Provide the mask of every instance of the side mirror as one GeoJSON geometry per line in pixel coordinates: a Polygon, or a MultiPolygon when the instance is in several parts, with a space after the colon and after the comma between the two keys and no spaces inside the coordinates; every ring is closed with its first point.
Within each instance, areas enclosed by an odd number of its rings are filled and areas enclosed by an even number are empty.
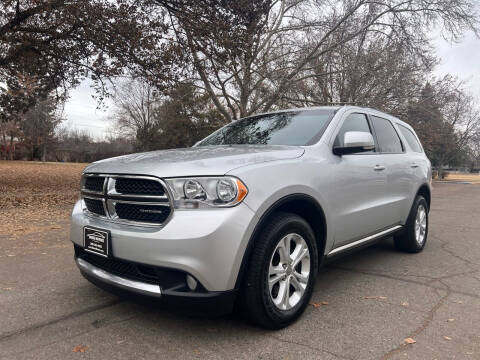
{"type": "Polygon", "coordinates": [[[369,151],[374,149],[375,145],[374,140],[372,134],[368,132],[354,131],[347,131],[344,135],[344,142],[343,146],[338,146],[333,148],[333,153],[337,155],[342,155],[369,151]]]}

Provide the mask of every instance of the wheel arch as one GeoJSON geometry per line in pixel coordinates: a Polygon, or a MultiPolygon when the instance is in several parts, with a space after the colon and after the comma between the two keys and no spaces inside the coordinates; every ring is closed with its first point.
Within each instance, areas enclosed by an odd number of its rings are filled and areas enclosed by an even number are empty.
{"type": "Polygon", "coordinates": [[[420,195],[424,197],[426,201],[428,206],[428,210],[430,210],[431,206],[431,191],[429,186],[427,185],[429,184],[423,183],[419,188],[416,194],[416,195],[420,195]]]}
{"type": "Polygon", "coordinates": [[[306,220],[309,224],[314,232],[318,248],[319,264],[321,264],[324,256],[327,232],[327,223],[324,210],[318,202],[310,195],[298,193],[288,195],[278,200],[274,203],[266,210],[262,214],[251,235],[243,257],[235,285],[236,289],[240,288],[254,247],[256,239],[264,227],[275,213],[282,212],[287,212],[296,214],[306,220]]]}

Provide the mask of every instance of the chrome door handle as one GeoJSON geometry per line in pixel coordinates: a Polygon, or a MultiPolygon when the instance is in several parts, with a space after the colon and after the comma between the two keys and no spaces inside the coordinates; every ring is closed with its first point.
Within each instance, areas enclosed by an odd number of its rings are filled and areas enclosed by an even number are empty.
{"type": "Polygon", "coordinates": [[[376,165],[374,168],[375,171],[380,171],[385,170],[385,166],[381,165],[376,165]]]}
{"type": "Polygon", "coordinates": [[[414,168],[420,167],[419,166],[419,165],[415,163],[411,163],[411,167],[414,168]]]}

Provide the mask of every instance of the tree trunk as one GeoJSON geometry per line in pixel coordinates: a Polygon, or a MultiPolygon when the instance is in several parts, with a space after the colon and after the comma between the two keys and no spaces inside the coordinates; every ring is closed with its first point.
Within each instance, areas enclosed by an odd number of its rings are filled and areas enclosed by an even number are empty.
{"type": "Polygon", "coordinates": [[[14,159],[13,155],[14,151],[13,148],[14,150],[13,143],[14,137],[12,134],[10,137],[10,141],[9,156],[10,160],[13,160],[14,159]]]}
{"type": "Polygon", "coordinates": [[[2,158],[3,160],[7,160],[7,150],[8,144],[5,131],[2,133],[3,145],[2,158]]]}
{"type": "Polygon", "coordinates": [[[46,139],[43,144],[42,158],[42,162],[45,162],[46,160],[47,150],[47,146],[46,139]]]}
{"type": "Polygon", "coordinates": [[[438,166],[438,175],[437,175],[439,180],[442,180],[443,178],[444,172],[443,167],[443,163],[440,163],[438,166]]]}

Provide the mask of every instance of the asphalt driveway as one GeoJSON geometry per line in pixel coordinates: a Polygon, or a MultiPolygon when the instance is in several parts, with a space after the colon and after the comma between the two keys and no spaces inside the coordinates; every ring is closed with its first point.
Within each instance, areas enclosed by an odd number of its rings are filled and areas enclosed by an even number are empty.
{"type": "Polygon", "coordinates": [[[131,359],[135,358],[216,359],[294,359],[480,359],[480,185],[456,184],[435,184],[430,222],[429,242],[424,252],[416,255],[399,253],[394,249],[391,239],[334,262],[323,269],[319,275],[311,305],[299,321],[286,329],[272,332],[253,327],[233,316],[211,319],[189,317],[113,296],[95,287],[82,278],[73,262],[73,250],[68,238],[68,223],[61,223],[45,232],[15,237],[0,234],[0,359],[131,359]],[[406,338],[411,338],[416,343],[406,344],[406,338]]]}

